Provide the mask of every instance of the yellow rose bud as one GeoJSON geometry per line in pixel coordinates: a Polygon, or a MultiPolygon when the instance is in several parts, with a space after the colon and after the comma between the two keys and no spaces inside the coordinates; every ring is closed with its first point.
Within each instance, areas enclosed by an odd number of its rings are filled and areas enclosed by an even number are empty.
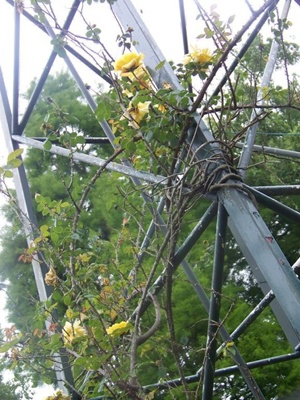
{"type": "Polygon", "coordinates": [[[112,326],[106,329],[107,334],[113,336],[118,336],[123,333],[126,333],[130,328],[130,323],[126,321],[121,321],[123,322],[113,324],[112,326]]]}

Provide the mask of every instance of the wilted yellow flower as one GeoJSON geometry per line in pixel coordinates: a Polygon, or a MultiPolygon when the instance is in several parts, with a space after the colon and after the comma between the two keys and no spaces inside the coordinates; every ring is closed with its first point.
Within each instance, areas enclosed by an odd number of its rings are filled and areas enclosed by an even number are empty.
{"type": "Polygon", "coordinates": [[[122,92],[126,97],[131,98],[135,95],[130,91],[127,89],[123,90],[122,92]]]}
{"type": "Polygon", "coordinates": [[[172,85],[168,82],[164,81],[166,82],[163,82],[163,88],[168,90],[172,89],[172,85]]]}
{"type": "Polygon", "coordinates": [[[61,390],[59,390],[55,392],[54,395],[46,397],[44,400],[69,400],[72,398],[69,395],[63,394],[61,390]]]}
{"type": "Polygon", "coordinates": [[[44,279],[46,284],[49,286],[57,286],[58,282],[58,278],[55,270],[53,266],[51,266],[50,269],[47,274],[46,274],[44,279]]]}
{"type": "Polygon", "coordinates": [[[127,76],[126,73],[131,72],[135,71],[138,67],[142,66],[142,60],[144,59],[144,55],[140,53],[138,54],[134,52],[130,52],[132,53],[127,53],[123,55],[114,63],[114,67],[115,71],[120,73],[122,77],[123,76],[127,76]]]}
{"type": "Polygon", "coordinates": [[[73,342],[73,340],[79,337],[86,336],[87,334],[85,328],[80,325],[80,320],[76,319],[73,324],[67,321],[64,326],[63,331],[63,337],[65,344],[69,344],[73,342]]]}
{"type": "Polygon", "coordinates": [[[109,286],[110,284],[110,282],[108,278],[101,278],[101,285],[104,286],[109,286]]]}
{"type": "Polygon", "coordinates": [[[145,115],[149,113],[149,106],[151,102],[149,101],[145,101],[147,102],[139,102],[135,107],[131,102],[129,105],[128,109],[127,109],[129,113],[132,118],[132,121],[130,121],[129,125],[137,129],[139,128],[139,124],[141,121],[145,116],[145,115]]]}
{"type": "Polygon", "coordinates": [[[130,328],[130,323],[126,321],[121,321],[123,322],[113,324],[112,326],[106,329],[107,334],[114,336],[127,332],[130,328]]]}
{"type": "Polygon", "coordinates": [[[35,330],[34,328],[33,335],[39,337],[37,338],[42,338],[44,334],[43,331],[36,328],[35,330]]]}
{"type": "Polygon", "coordinates": [[[206,64],[210,62],[212,58],[212,55],[209,49],[206,48],[202,49],[202,50],[196,47],[194,47],[192,52],[187,55],[186,56],[183,63],[185,65],[191,62],[195,62],[200,64],[201,65],[206,64]]]}
{"type": "Polygon", "coordinates": [[[162,113],[165,113],[167,111],[167,107],[163,104],[158,104],[154,106],[156,109],[162,113]]]}

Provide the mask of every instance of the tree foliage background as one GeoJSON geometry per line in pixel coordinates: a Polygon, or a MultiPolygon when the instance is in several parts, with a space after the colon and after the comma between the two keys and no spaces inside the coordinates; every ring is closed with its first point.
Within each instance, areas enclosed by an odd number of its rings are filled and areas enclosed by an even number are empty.
{"type": "MultiPolygon", "coordinates": [[[[233,17],[225,22],[213,6],[209,11],[199,7],[199,19],[203,22],[198,38],[211,44],[209,48],[194,47],[180,64],[171,64],[183,88],[178,92],[167,81],[160,87],[155,84],[143,54],[134,51],[134,33],[129,28],[118,35],[117,42],[123,54],[115,61],[101,39],[101,30],[97,25],[84,19],[86,6],[102,7],[105,2],[89,1],[82,4],[80,15],[86,25],[86,32],[60,32],[52,42],[59,55],[64,58],[67,44],[77,45],[109,78],[111,85],[91,93],[98,104],[95,114],[90,110],[72,78],[64,71],[49,77],[25,131],[26,136],[44,138],[44,151],[28,148],[24,161],[39,224],[33,228],[32,245],[28,247],[21,222],[24,217],[6,183],[12,169],[19,166],[19,152],[10,155],[6,166],[1,169],[2,191],[9,200],[4,210],[8,223],[1,234],[0,278],[9,281],[7,291],[10,328],[5,330],[1,349],[3,366],[13,369],[26,398],[26,383],[29,379],[34,384],[55,382],[54,361],[58,352],[69,358],[75,382],[72,392],[85,400],[102,394],[116,399],[197,398],[201,395],[201,373],[196,384],[188,385],[184,377],[193,374],[204,364],[206,355],[207,314],[182,269],[176,265],[177,251],[209,205],[215,182],[205,167],[216,161],[237,178],[240,153],[238,142],[243,140],[249,126],[260,121],[257,144],[299,150],[299,78],[289,70],[300,61],[299,46],[284,39],[291,23],[279,19],[277,8],[268,16],[273,38],[257,37],[220,93],[211,97],[219,69],[227,72],[229,63],[236,54],[239,37],[232,32],[233,17]],[[203,166],[193,155],[189,134],[197,110],[213,133],[215,142],[223,150],[219,159],[208,155],[203,166]],[[264,104],[260,106],[260,85],[264,66],[274,37],[281,46],[276,69],[283,72],[281,79],[263,90],[264,104]],[[146,171],[167,177],[165,185],[132,182],[130,178],[105,168],[113,162],[126,160],[138,171],[146,171]],[[39,301],[30,264],[33,258],[48,266],[45,282],[53,291],[46,302],[39,301]],[[113,145],[88,143],[87,137],[101,138],[105,136],[98,123],[107,120],[115,137],[113,145]],[[73,154],[77,151],[105,159],[105,166],[98,167],[76,161],[73,154]],[[183,385],[176,388],[146,390],[144,386],[179,377],[183,385]],[[71,151],[67,158],[49,152],[56,143],[71,151]],[[162,226],[155,210],[160,198],[164,199],[160,211],[166,223],[162,226]],[[153,219],[153,234],[145,244],[144,238],[153,219]],[[252,109],[261,110],[251,122],[252,109]],[[162,290],[156,291],[163,281],[162,290]]],[[[221,323],[230,333],[262,298],[262,294],[233,237],[228,232],[223,280],[221,323]]],[[[266,309],[236,343],[246,361],[287,353],[292,351],[271,310],[266,309]]],[[[299,182],[298,160],[261,153],[253,154],[246,178],[248,186],[294,184],[299,182]]],[[[266,398],[271,399],[299,387],[299,362],[293,361],[252,371],[266,398]]],[[[210,298],[215,234],[214,221],[188,254],[188,262],[210,298]]],[[[299,256],[299,228],[296,223],[260,206],[259,210],[292,264],[299,256]]],[[[251,399],[252,395],[239,375],[231,375],[215,381],[215,399],[251,399]]],[[[60,26],[52,1],[20,2],[19,13],[32,12],[43,23],[47,17],[58,30],[60,26]]],[[[218,354],[217,369],[231,365],[232,345],[228,342],[218,354]]],[[[295,209],[299,208],[299,197],[291,196],[283,201],[295,209]]],[[[24,98],[31,98],[36,82],[32,82],[24,98]]],[[[267,7],[266,2],[256,13],[257,19],[267,7]]],[[[162,59],[157,71],[165,64],[162,59]]]]}

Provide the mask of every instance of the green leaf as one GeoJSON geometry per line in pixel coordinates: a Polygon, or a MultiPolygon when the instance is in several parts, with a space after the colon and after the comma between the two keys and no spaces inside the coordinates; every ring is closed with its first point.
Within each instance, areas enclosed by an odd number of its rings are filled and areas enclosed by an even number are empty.
{"type": "Polygon", "coordinates": [[[14,339],[9,342],[5,343],[4,345],[0,347],[0,353],[4,353],[6,352],[13,347],[18,343],[22,335],[19,335],[18,337],[14,339]]]}
{"type": "Polygon", "coordinates": [[[22,160],[18,158],[14,158],[16,159],[12,159],[9,163],[9,166],[12,168],[17,168],[22,164],[22,160]]]}
{"type": "Polygon", "coordinates": [[[156,71],[162,68],[164,65],[166,61],[167,60],[164,60],[160,62],[155,68],[156,71]]]}
{"type": "Polygon", "coordinates": [[[110,118],[111,116],[111,108],[108,102],[101,100],[97,106],[96,111],[96,115],[99,121],[106,120],[110,118]]]}
{"type": "Polygon", "coordinates": [[[79,135],[78,135],[76,139],[76,143],[79,144],[84,144],[85,142],[85,140],[83,136],[79,135]]]}
{"type": "Polygon", "coordinates": [[[231,15],[233,16],[230,16],[228,20],[228,24],[230,24],[234,21],[235,17],[235,15],[231,15]]]}
{"type": "Polygon", "coordinates": [[[180,343],[185,346],[188,344],[189,340],[189,338],[185,335],[184,335],[180,337],[180,343]]]}
{"type": "Polygon", "coordinates": [[[206,35],[206,38],[210,38],[214,35],[214,31],[209,29],[210,28],[204,28],[204,31],[206,35]]]}
{"type": "Polygon", "coordinates": [[[23,149],[20,148],[16,150],[9,154],[7,158],[7,163],[9,163],[13,160],[15,159],[23,153],[23,149]]]}
{"type": "Polygon", "coordinates": [[[61,338],[60,339],[60,334],[56,333],[51,336],[50,343],[46,345],[45,344],[45,348],[51,350],[53,352],[57,351],[62,345],[61,338]]]}
{"type": "Polygon", "coordinates": [[[71,304],[72,299],[70,295],[68,294],[67,293],[64,297],[64,303],[67,307],[68,306],[71,304]]]}
{"type": "Polygon", "coordinates": [[[42,203],[38,204],[37,209],[38,212],[42,211],[44,209],[44,205],[45,204],[42,203]]]}
{"type": "Polygon", "coordinates": [[[42,225],[40,228],[42,236],[44,237],[48,237],[50,234],[48,228],[48,226],[46,225],[42,225]]]}
{"type": "Polygon", "coordinates": [[[57,232],[52,232],[51,235],[51,239],[54,243],[58,243],[57,242],[59,238],[59,236],[57,232]]]}
{"type": "Polygon", "coordinates": [[[54,300],[59,303],[61,302],[62,297],[62,293],[58,290],[54,290],[53,294],[52,295],[53,300],[54,300]]]}
{"type": "Polygon", "coordinates": [[[43,208],[42,213],[43,217],[44,216],[49,214],[49,209],[47,208],[43,208]]]}
{"type": "Polygon", "coordinates": [[[50,151],[50,150],[52,146],[52,145],[51,141],[47,139],[44,144],[43,146],[46,151],[50,151]]]}
{"type": "Polygon", "coordinates": [[[64,58],[66,55],[66,51],[64,47],[62,46],[60,46],[54,45],[53,50],[57,53],[59,57],[64,58]]]}
{"type": "Polygon", "coordinates": [[[13,176],[13,175],[12,171],[8,170],[6,170],[3,175],[5,178],[12,178],[13,176]]]}
{"type": "Polygon", "coordinates": [[[167,371],[165,367],[162,366],[158,368],[158,378],[161,379],[165,379],[167,375],[167,371]]]}
{"type": "Polygon", "coordinates": [[[50,343],[51,345],[55,345],[59,343],[60,343],[60,336],[57,332],[55,335],[54,333],[51,337],[50,343]]]}

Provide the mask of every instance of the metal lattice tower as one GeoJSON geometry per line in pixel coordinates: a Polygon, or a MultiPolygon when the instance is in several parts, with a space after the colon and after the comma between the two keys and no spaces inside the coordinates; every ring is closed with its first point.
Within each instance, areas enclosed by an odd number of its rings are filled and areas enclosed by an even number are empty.
{"type": "MultiPolygon", "coordinates": [[[[243,377],[255,399],[265,399],[251,374],[251,369],[299,358],[300,320],[299,316],[300,296],[300,283],[294,271],[259,213],[254,200],[299,223],[300,213],[269,196],[300,194],[300,187],[296,185],[292,186],[247,188],[252,196],[234,186],[239,181],[232,184],[220,186],[211,198],[212,203],[176,253],[174,268],[181,266],[198,297],[208,314],[208,332],[207,343],[213,343],[208,347],[205,365],[191,376],[186,377],[187,383],[199,381],[199,377],[203,372],[203,400],[212,400],[214,378],[239,372],[243,377]],[[263,299],[236,328],[231,334],[222,325],[218,332],[224,342],[218,350],[214,337],[217,333],[217,325],[214,321],[219,321],[220,315],[218,294],[222,292],[222,273],[224,265],[224,243],[227,224],[250,267],[264,295],[263,299]],[[237,346],[233,345],[232,357],[236,364],[231,367],[215,370],[216,357],[227,342],[235,342],[247,328],[261,313],[267,306],[271,307],[283,331],[295,352],[278,356],[271,355],[268,359],[245,362],[237,346]],[[211,298],[208,298],[199,278],[186,260],[187,255],[209,225],[217,215],[217,222],[211,298]]],[[[47,20],[44,24],[36,21],[26,10],[21,15],[18,11],[18,1],[6,0],[15,10],[15,58],[12,101],[10,102],[3,77],[0,70],[1,120],[7,148],[10,152],[18,148],[20,144],[44,150],[42,142],[34,138],[29,138],[23,135],[28,121],[57,55],[54,50],[50,55],[21,120],[19,114],[19,83],[20,19],[25,18],[51,38],[55,38],[55,34],[47,20]]],[[[167,81],[176,90],[182,89],[170,65],[166,63],[158,72],[155,67],[165,58],[130,0],[119,0],[113,4],[114,12],[125,29],[129,26],[133,29],[133,37],[136,42],[136,49],[145,55],[145,64],[157,86],[161,87],[167,81]]],[[[218,154],[223,151],[216,143],[212,134],[199,115],[194,114],[194,124],[192,128],[190,143],[194,156],[200,162],[205,162],[208,153],[218,154]]],[[[69,56],[71,53],[97,75],[109,80],[88,60],[67,44],[64,61],[90,107],[95,111],[96,104],[69,56]]],[[[13,175],[19,204],[23,212],[33,224],[37,225],[25,170],[22,165],[13,175]]],[[[135,185],[139,186],[144,182],[160,185],[164,185],[165,177],[135,170],[128,161],[121,163],[111,162],[106,168],[131,177],[135,185]]],[[[239,165],[240,175],[244,177],[252,152],[261,150],[260,146],[254,145],[258,122],[249,128],[244,142],[239,144],[242,149],[239,165]]],[[[265,1],[259,21],[229,69],[228,74],[233,72],[244,54],[267,19],[270,12],[279,2],[275,0],[265,1]]],[[[51,290],[43,283],[47,268],[43,264],[32,262],[40,299],[47,300],[51,290]]],[[[57,354],[57,376],[60,383],[66,382],[73,387],[74,383],[67,359],[64,354],[57,354]]],[[[274,41],[265,70],[262,87],[269,85],[276,60],[279,45],[274,41]]],[[[157,205],[155,219],[149,228],[144,244],[153,235],[153,224],[158,225],[164,234],[166,227],[161,215],[164,205],[164,198],[157,205]]],[[[86,154],[78,152],[72,155],[75,160],[98,166],[104,165],[105,160],[86,154]]],[[[82,1],[75,0],[64,25],[65,31],[69,28],[82,1]]],[[[115,147],[115,138],[107,121],[99,121],[101,126],[109,142],[115,147]]],[[[264,151],[299,158],[300,153],[280,149],[264,148],[264,151]]],[[[181,385],[181,379],[166,382],[154,383],[151,387],[163,388],[181,385]]],[[[68,157],[71,151],[54,144],[51,149],[52,153],[68,157]]],[[[291,1],[282,0],[282,19],[287,17],[291,1]]],[[[164,277],[160,276],[153,286],[158,294],[164,285],[164,277]]],[[[219,92],[229,77],[225,76],[218,84],[215,90],[215,95],[219,92]]],[[[25,227],[29,243],[32,239],[32,226],[28,223],[25,227]]],[[[253,118],[262,111],[256,108],[253,112],[253,118]]],[[[179,2],[183,18],[183,0],[179,2]]],[[[183,28],[183,38],[186,47],[187,41],[183,28]]],[[[73,396],[74,400],[79,398],[74,391],[73,396]]],[[[217,163],[210,168],[218,168],[217,163]]]]}

